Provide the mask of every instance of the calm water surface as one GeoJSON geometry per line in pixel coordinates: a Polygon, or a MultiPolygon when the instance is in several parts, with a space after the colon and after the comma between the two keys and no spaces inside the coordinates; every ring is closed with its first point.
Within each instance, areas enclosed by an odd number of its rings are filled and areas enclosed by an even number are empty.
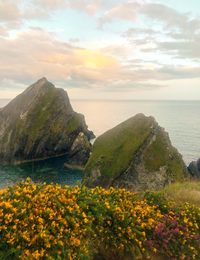
{"type": "MultiPolygon", "coordinates": [[[[98,136],[107,130],[113,127],[119,123],[138,113],[142,113],[154,116],[161,126],[164,127],[169,134],[173,144],[181,153],[184,159],[187,164],[193,160],[195,160],[200,157],[200,118],[199,114],[200,110],[200,101],[84,101],[72,100],[71,102],[74,110],[85,115],[86,121],[90,129],[98,136]]],[[[58,158],[40,162],[29,163],[19,166],[0,166],[0,187],[6,186],[14,183],[27,177],[31,177],[35,182],[55,182],[61,184],[66,184],[73,185],[82,179],[82,175],[81,172],[68,170],[63,167],[64,158],[58,158]]],[[[9,100],[0,100],[0,108],[7,104],[9,100]]]]}
{"type": "Polygon", "coordinates": [[[69,186],[75,185],[81,182],[82,178],[82,172],[74,170],[69,170],[64,168],[64,162],[66,162],[66,158],[62,157],[60,158],[48,159],[48,160],[23,164],[19,166],[0,166],[0,188],[11,185],[17,182],[25,179],[29,176],[35,183],[44,183],[42,182],[51,183],[57,183],[63,185],[71,185],[69,186]]]}

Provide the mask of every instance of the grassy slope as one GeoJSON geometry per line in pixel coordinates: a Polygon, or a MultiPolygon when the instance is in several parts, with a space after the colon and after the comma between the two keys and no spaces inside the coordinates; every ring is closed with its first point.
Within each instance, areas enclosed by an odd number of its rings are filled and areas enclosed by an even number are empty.
{"type": "Polygon", "coordinates": [[[150,171],[158,171],[161,166],[167,165],[168,169],[169,176],[173,178],[174,176],[177,181],[182,180],[184,176],[183,172],[185,171],[185,166],[181,156],[176,149],[176,148],[172,147],[168,140],[166,140],[165,133],[161,132],[160,131],[157,135],[156,140],[147,150],[144,159],[145,167],[150,171]]]}
{"type": "Polygon", "coordinates": [[[53,102],[56,97],[57,93],[56,89],[52,88],[51,90],[50,88],[48,95],[45,95],[37,106],[30,112],[29,111],[28,118],[25,120],[18,120],[14,133],[11,138],[17,142],[18,142],[20,137],[28,134],[27,146],[31,146],[34,143],[38,136],[38,132],[46,124],[49,119],[49,115],[51,114],[51,107],[53,107],[53,102]],[[27,122],[29,122],[28,126],[27,122]]]}
{"type": "Polygon", "coordinates": [[[175,183],[168,186],[164,188],[161,192],[165,197],[169,199],[173,199],[177,205],[181,205],[187,202],[187,203],[192,204],[196,206],[200,207],[200,181],[187,181],[189,182],[179,183],[175,183]]]}
{"type": "MultiPolygon", "coordinates": [[[[53,123],[49,120],[55,113],[55,107],[59,105],[57,100],[60,94],[57,88],[53,88],[49,90],[48,94],[43,97],[38,104],[29,114],[27,119],[25,121],[19,120],[16,128],[15,137],[17,140],[19,136],[28,134],[27,146],[31,147],[35,143],[37,139],[41,137],[43,130],[49,126],[48,131],[52,136],[56,136],[56,134],[65,132],[67,134],[71,133],[78,128],[81,124],[81,118],[78,113],[71,117],[67,123],[63,122],[63,118],[58,119],[53,123]],[[26,123],[29,122],[29,124],[26,123]]],[[[59,112],[59,107],[57,109],[59,112]]]]}
{"type": "Polygon", "coordinates": [[[91,169],[96,166],[100,167],[102,174],[109,177],[116,177],[120,173],[127,168],[130,163],[132,159],[134,154],[143,143],[150,133],[152,124],[154,122],[152,118],[148,118],[143,115],[138,115],[132,118],[131,118],[112,129],[108,131],[101,136],[95,141],[92,154],[86,166],[85,173],[89,174],[91,169]]]}

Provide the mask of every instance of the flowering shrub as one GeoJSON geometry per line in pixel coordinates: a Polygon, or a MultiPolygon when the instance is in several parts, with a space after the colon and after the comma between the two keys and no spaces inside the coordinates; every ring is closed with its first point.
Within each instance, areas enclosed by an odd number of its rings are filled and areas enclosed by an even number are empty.
{"type": "Polygon", "coordinates": [[[123,189],[117,189],[111,188],[107,190],[98,187],[94,189],[90,189],[83,187],[64,187],[54,184],[49,185],[43,184],[35,184],[28,180],[11,187],[0,191],[0,259],[90,259],[94,258],[103,259],[123,259],[127,256],[134,258],[140,258],[144,257],[149,258],[153,255],[160,254],[169,257],[169,259],[199,259],[200,255],[199,249],[200,247],[200,209],[196,207],[192,207],[188,204],[181,208],[175,209],[170,208],[168,204],[163,209],[163,202],[161,207],[148,199],[139,199],[136,193],[129,192],[123,189]]]}
{"type": "Polygon", "coordinates": [[[152,205],[156,205],[160,210],[164,217],[158,222],[156,226],[153,230],[152,237],[147,241],[147,245],[151,248],[152,247],[156,248],[163,255],[169,256],[171,260],[172,259],[199,259],[200,255],[200,208],[193,206],[186,202],[183,206],[176,206],[176,202],[167,200],[162,193],[157,193],[149,192],[151,193],[146,193],[144,197],[146,198],[148,204],[152,205]]]}

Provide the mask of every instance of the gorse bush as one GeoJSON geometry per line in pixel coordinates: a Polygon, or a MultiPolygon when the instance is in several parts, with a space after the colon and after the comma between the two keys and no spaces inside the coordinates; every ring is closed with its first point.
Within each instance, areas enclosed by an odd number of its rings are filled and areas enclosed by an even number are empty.
{"type": "Polygon", "coordinates": [[[35,184],[28,180],[11,187],[0,191],[0,258],[5,259],[115,259],[137,259],[147,258],[151,259],[152,256],[161,255],[170,259],[200,259],[200,208],[187,204],[178,208],[174,208],[167,203],[165,208],[163,198],[160,198],[161,202],[159,204],[159,196],[155,198],[153,194],[148,194],[147,198],[142,199],[135,193],[120,189],[111,188],[107,190],[98,187],[93,189],[89,189],[84,187],[63,187],[53,184],[48,185],[44,184],[35,184]],[[153,203],[153,198],[157,202],[153,203]]]}

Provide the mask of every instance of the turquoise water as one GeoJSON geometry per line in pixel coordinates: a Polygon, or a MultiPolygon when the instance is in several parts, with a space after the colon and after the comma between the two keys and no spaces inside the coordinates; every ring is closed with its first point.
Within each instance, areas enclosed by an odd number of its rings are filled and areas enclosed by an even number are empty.
{"type": "MultiPolygon", "coordinates": [[[[154,116],[161,126],[164,127],[169,134],[173,144],[179,151],[182,154],[186,164],[200,157],[200,118],[199,114],[200,110],[200,101],[84,101],[72,100],[71,102],[74,110],[85,115],[86,121],[89,127],[97,136],[121,122],[138,113],[142,113],[154,116]]],[[[82,180],[82,173],[79,171],[68,170],[63,167],[63,164],[66,158],[58,158],[39,162],[29,163],[19,166],[0,166],[0,187],[7,186],[25,178],[30,177],[37,182],[53,182],[61,184],[66,184],[73,185],[82,180]]],[[[9,102],[7,100],[0,100],[0,107],[2,107],[9,102]]]]}
{"type": "Polygon", "coordinates": [[[25,179],[29,176],[35,183],[44,183],[42,182],[51,183],[57,183],[63,185],[74,185],[80,183],[82,179],[82,172],[75,170],[69,170],[64,168],[64,162],[66,162],[66,158],[62,157],[60,158],[48,159],[48,160],[23,164],[18,166],[0,166],[0,188],[11,185],[17,182],[25,179]]]}

